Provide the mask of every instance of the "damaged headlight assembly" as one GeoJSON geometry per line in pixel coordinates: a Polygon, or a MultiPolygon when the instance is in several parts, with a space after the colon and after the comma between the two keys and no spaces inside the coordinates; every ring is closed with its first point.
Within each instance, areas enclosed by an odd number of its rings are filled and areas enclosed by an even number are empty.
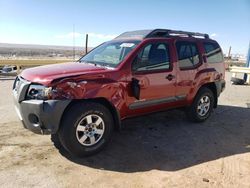
{"type": "Polygon", "coordinates": [[[41,85],[35,84],[31,84],[29,87],[26,97],[28,98],[26,99],[33,99],[46,100],[51,99],[52,95],[52,87],[48,87],[41,85]]]}

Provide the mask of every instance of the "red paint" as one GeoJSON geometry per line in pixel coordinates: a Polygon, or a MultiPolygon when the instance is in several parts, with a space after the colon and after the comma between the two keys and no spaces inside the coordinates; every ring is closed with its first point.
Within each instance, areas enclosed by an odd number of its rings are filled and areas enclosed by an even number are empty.
{"type": "Polygon", "coordinates": [[[22,72],[21,76],[27,80],[34,82],[41,83],[44,85],[48,85],[55,79],[71,76],[78,75],[82,74],[80,75],[91,73],[97,73],[102,71],[106,69],[99,67],[98,67],[88,64],[83,64],[71,62],[70,63],[66,63],[58,64],[48,65],[37,67],[26,69],[22,72]]]}
{"type": "MultiPolygon", "coordinates": [[[[105,98],[116,107],[122,119],[165,109],[178,107],[187,105],[191,103],[200,87],[207,83],[212,83],[219,79],[224,79],[224,63],[220,62],[212,64],[202,62],[205,58],[201,58],[200,64],[195,69],[180,70],[178,64],[177,53],[175,47],[175,41],[184,39],[181,37],[172,37],[170,38],[160,38],[144,39],[123,61],[117,68],[111,70],[96,66],[82,63],[70,63],[42,66],[24,70],[21,75],[25,79],[30,81],[53,87],[54,92],[51,98],[58,99],[86,99],[105,98]],[[140,73],[133,73],[131,69],[132,62],[139,51],[147,44],[153,42],[164,42],[169,45],[171,57],[171,70],[140,73]],[[179,101],[151,106],[133,110],[129,109],[129,106],[136,101],[135,97],[132,95],[131,86],[132,77],[138,79],[141,87],[141,100],[151,100],[164,98],[183,95],[187,96],[186,100],[179,101]],[[170,74],[175,75],[174,79],[170,81],[165,78],[170,74]]],[[[191,37],[189,38],[185,37],[184,40],[195,41],[199,49],[200,55],[204,54],[202,42],[211,39],[196,39],[191,37]]]]}

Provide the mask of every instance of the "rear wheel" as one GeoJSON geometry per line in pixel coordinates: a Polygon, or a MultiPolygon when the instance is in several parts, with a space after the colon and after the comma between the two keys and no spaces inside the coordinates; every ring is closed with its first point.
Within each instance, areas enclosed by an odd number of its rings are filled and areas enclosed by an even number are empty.
{"type": "Polygon", "coordinates": [[[213,92],[209,89],[205,87],[203,88],[201,88],[197,94],[192,104],[187,110],[187,115],[190,120],[196,122],[200,122],[204,121],[210,116],[214,106],[214,97],[213,92]]]}
{"type": "Polygon", "coordinates": [[[66,113],[62,119],[61,126],[58,133],[59,139],[62,144],[67,151],[74,155],[81,157],[94,154],[100,151],[107,143],[110,139],[113,129],[113,119],[111,114],[109,110],[104,106],[98,103],[90,102],[83,102],[85,103],[76,104],[71,107],[66,113]]]}

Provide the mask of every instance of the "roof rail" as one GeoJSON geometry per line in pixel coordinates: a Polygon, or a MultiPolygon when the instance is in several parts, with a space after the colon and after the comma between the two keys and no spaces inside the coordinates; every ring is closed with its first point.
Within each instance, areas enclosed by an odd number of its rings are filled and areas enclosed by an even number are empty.
{"type": "Polygon", "coordinates": [[[208,40],[209,36],[210,35],[196,32],[191,32],[175,30],[165,29],[155,29],[153,30],[143,30],[129,31],[121,34],[117,37],[114,39],[135,38],[142,39],[146,38],[159,37],[163,37],[180,36],[197,37],[203,37],[208,40]]]}
{"type": "Polygon", "coordinates": [[[156,29],[152,31],[147,35],[146,34],[145,38],[158,37],[165,37],[172,36],[185,35],[189,37],[197,37],[195,36],[201,37],[205,37],[203,38],[208,39],[210,35],[196,32],[190,32],[177,30],[161,29],[156,29]]]}

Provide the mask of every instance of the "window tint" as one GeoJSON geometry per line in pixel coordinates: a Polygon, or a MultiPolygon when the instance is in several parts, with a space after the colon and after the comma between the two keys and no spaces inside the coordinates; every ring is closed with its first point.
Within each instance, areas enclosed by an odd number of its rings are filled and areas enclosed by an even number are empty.
{"type": "Polygon", "coordinates": [[[187,42],[180,41],[176,43],[176,46],[178,55],[179,67],[182,68],[191,68],[200,62],[199,57],[198,49],[195,43],[191,42],[187,42]]]}
{"type": "Polygon", "coordinates": [[[159,44],[149,44],[142,49],[138,55],[137,59],[133,62],[133,68],[132,66],[133,71],[138,71],[157,70],[168,69],[170,68],[170,64],[169,49],[167,44],[161,43],[157,43],[159,44]]]}
{"type": "Polygon", "coordinates": [[[204,43],[205,53],[206,51],[207,62],[210,63],[215,63],[223,61],[223,57],[222,52],[218,44],[216,43],[212,43],[206,42],[208,43],[204,43]]]}

